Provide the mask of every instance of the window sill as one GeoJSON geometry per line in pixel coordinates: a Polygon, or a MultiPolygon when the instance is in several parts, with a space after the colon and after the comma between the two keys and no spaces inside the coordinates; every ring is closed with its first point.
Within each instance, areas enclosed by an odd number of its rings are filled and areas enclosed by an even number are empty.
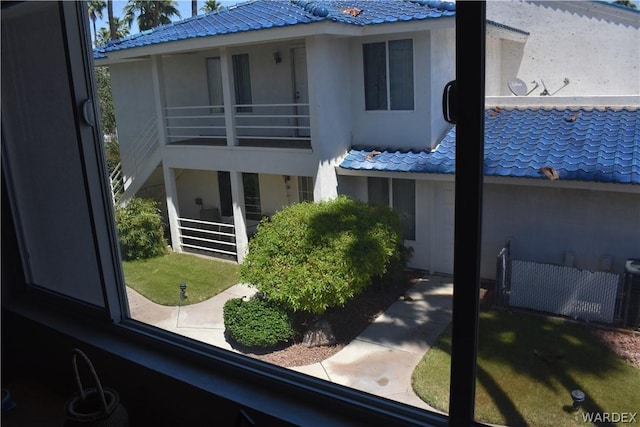
{"type": "MultiPolygon", "coordinates": [[[[48,307],[22,303],[3,306],[3,310],[67,336],[73,340],[101,350],[110,355],[172,379],[207,394],[234,402],[243,407],[252,409],[295,425],[314,426],[338,426],[357,425],[377,420],[386,425],[408,426],[413,425],[447,425],[447,417],[371,396],[282,368],[268,364],[166,332],[134,321],[128,321],[118,325],[62,314],[48,307]]],[[[47,350],[68,353],[70,348],[47,350]]]]}

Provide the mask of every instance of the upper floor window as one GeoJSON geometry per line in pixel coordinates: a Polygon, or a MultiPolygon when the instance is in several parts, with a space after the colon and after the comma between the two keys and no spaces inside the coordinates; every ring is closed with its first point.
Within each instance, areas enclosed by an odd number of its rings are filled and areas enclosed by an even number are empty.
{"type": "MultiPolygon", "coordinates": [[[[234,79],[235,100],[237,105],[248,105],[252,104],[251,83],[250,75],[249,56],[248,54],[239,54],[232,56],[233,71],[234,79]]],[[[252,112],[252,106],[241,106],[237,108],[237,112],[252,112]]]]}
{"type": "Polygon", "coordinates": [[[206,58],[207,75],[209,95],[209,100],[211,107],[213,113],[223,113],[223,107],[224,102],[223,97],[222,83],[221,62],[220,57],[206,58]]]}
{"type": "Polygon", "coordinates": [[[389,41],[363,44],[363,54],[365,97],[365,110],[412,110],[414,105],[413,58],[413,43],[411,39],[389,41]]]}

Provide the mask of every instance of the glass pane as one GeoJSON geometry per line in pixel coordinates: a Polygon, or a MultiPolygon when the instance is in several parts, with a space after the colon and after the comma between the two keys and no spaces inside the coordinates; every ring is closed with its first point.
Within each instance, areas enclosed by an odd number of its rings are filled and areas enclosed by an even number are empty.
{"type": "Polygon", "coordinates": [[[261,202],[260,195],[259,174],[244,173],[242,174],[244,190],[244,199],[247,219],[258,220],[262,219],[261,202]]]}
{"type": "MultiPolygon", "coordinates": [[[[180,144],[161,151],[162,163],[156,163],[156,172],[144,176],[137,194],[156,193],[175,252],[185,251],[182,237],[186,228],[196,229],[192,245],[214,249],[201,286],[213,291],[204,304],[193,304],[198,278],[187,279],[186,297],[170,304],[182,306],[180,327],[132,312],[133,319],[164,325],[166,329],[318,378],[423,409],[437,406],[418,389],[435,385],[441,393],[448,394],[448,386],[434,381],[433,376],[417,374],[415,370],[452,318],[453,184],[450,145],[440,143],[453,127],[444,122],[440,109],[427,108],[440,103],[442,84],[453,78],[454,60],[448,53],[441,58],[426,48],[435,39],[443,43],[441,53],[455,50],[453,20],[439,20],[443,12],[423,2],[371,2],[371,8],[394,8],[399,17],[407,6],[419,14],[435,13],[434,23],[443,22],[444,27],[432,26],[428,19],[390,24],[391,34],[292,39],[228,46],[218,49],[160,55],[149,63],[119,61],[112,64],[116,109],[120,108],[118,127],[125,157],[143,132],[137,125],[163,108],[162,88],[170,87],[174,98],[182,100],[182,105],[206,105],[208,74],[202,60],[219,54],[222,82],[236,82],[228,89],[238,104],[256,102],[254,110],[265,130],[283,126],[279,111],[296,112],[292,103],[302,68],[310,85],[307,114],[313,124],[314,154],[288,143],[284,150],[275,136],[258,149],[232,145],[221,146],[205,143],[180,144]],[[317,300],[329,289],[339,288],[326,280],[331,269],[317,266],[333,258],[333,266],[349,266],[337,279],[348,278],[355,281],[343,289],[350,289],[367,277],[365,287],[331,305],[325,312],[297,311],[295,337],[278,347],[256,350],[239,346],[227,332],[222,307],[228,299],[253,295],[257,288],[243,286],[237,272],[245,266],[260,235],[258,221],[268,224],[275,222],[275,216],[298,201],[313,200],[327,202],[345,196],[397,210],[403,222],[402,250],[374,244],[383,227],[354,217],[348,209],[314,217],[311,226],[328,226],[328,231],[305,240],[293,237],[300,220],[292,220],[286,229],[267,244],[281,251],[289,244],[300,245],[279,268],[265,269],[264,273],[305,271],[295,263],[316,243],[323,243],[333,236],[344,245],[341,259],[333,253],[307,258],[313,268],[297,283],[290,298],[299,296],[304,286],[318,286],[317,300]],[[306,346],[304,336],[313,336],[317,319],[328,319],[335,341],[330,335],[322,345],[306,346]],[[196,211],[194,200],[209,209],[220,208],[221,221],[194,222],[188,212],[196,211]],[[145,97],[135,96],[142,105],[135,111],[131,104],[132,90],[143,92],[144,87],[133,84],[154,73],[160,77],[145,97]],[[236,272],[230,283],[210,272],[232,266],[236,272]],[[431,99],[414,100],[415,87],[429,88],[431,99]],[[293,52],[305,52],[306,67],[296,67],[293,52]],[[354,234],[338,234],[343,221],[356,226],[354,234]],[[369,277],[359,271],[383,266],[388,270],[369,277]],[[350,168],[346,159],[358,154],[361,168],[350,168]],[[238,263],[219,263],[215,258],[225,257],[224,249],[233,253],[228,257],[238,263]],[[370,248],[384,248],[385,255],[368,256],[370,248]],[[384,257],[391,252],[398,265],[385,265],[384,257]],[[203,314],[184,316],[203,307],[214,307],[203,314]],[[171,75],[162,73],[169,61],[173,66],[171,75]],[[253,79],[249,84],[249,57],[253,79]],[[182,74],[193,79],[174,79],[182,74]],[[435,80],[433,68],[440,70],[435,80]]],[[[128,290],[133,296],[136,277],[136,263],[125,262],[128,290]]],[[[223,124],[237,135],[246,133],[247,118],[223,124]]],[[[224,12],[230,17],[240,15],[252,2],[224,12]]],[[[129,163],[125,169],[129,175],[146,174],[129,163]]],[[[171,296],[179,297],[179,282],[169,283],[171,296]]],[[[287,114],[287,126],[300,118],[287,114]]],[[[448,379],[449,362],[440,365],[448,379]]],[[[152,280],[166,283],[168,274],[152,280]]]]}
{"type": "Polygon", "coordinates": [[[364,76],[365,98],[365,106],[366,110],[386,110],[387,108],[386,47],[386,45],[384,42],[363,44],[363,58],[364,76]]]}
{"type": "Polygon", "coordinates": [[[391,110],[411,110],[414,108],[413,69],[413,41],[409,39],[407,40],[394,40],[389,42],[389,78],[391,110]]]}
{"type": "Polygon", "coordinates": [[[408,240],[415,240],[416,236],[415,231],[415,217],[416,213],[415,208],[415,180],[399,179],[393,179],[392,183],[393,187],[392,193],[393,195],[393,208],[400,213],[403,226],[404,239],[408,240]]]}
{"type": "Polygon", "coordinates": [[[373,204],[377,204],[385,206],[389,206],[389,179],[385,178],[372,177],[368,177],[367,182],[368,202],[373,204]]]}
{"type": "Polygon", "coordinates": [[[213,113],[219,113],[223,112],[223,104],[222,79],[220,57],[214,58],[207,58],[206,63],[207,67],[207,71],[209,94],[209,101],[211,106],[215,107],[211,109],[213,113]]]}
{"type": "MultiPolygon", "coordinates": [[[[232,55],[235,89],[235,98],[236,104],[242,105],[245,104],[252,104],[251,78],[249,64],[249,54],[242,54],[240,55],[232,55]]],[[[252,112],[252,107],[238,107],[237,112],[252,112]]]]}
{"type": "Polygon", "coordinates": [[[475,419],[491,424],[522,425],[622,425],[635,418],[640,404],[640,372],[637,355],[637,305],[633,314],[625,311],[625,303],[634,298],[636,272],[629,263],[640,254],[640,195],[637,191],[640,113],[637,96],[640,91],[639,22],[637,9],[602,2],[596,8],[580,2],[487,2],[487,19],[504,25],[511,31],[499,37],[497,28],[487,24],[484,216],[481,268],[486,281],[480,315],[475,419]]]}

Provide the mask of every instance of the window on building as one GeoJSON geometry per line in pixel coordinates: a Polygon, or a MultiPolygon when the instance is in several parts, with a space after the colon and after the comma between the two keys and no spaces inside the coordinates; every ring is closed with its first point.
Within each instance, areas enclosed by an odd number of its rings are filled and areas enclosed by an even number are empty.
{"type": "Polygon", "coordinates": [[[207,76],[209,96],[209,103],[211,107],[211,113],[223,113],[223,103],[224,105],[222,86],[221,63],[220,57],[215,57],[206,59],[207,76]]]}
{"type": "Polygon", "coordinates": [[[416,202],[415,197],[415,180],[403,179],[392,179],[392,207],[400,214],[403,226],[403,235],[405,240],[415,240],[416,236],[416,227],[415,206],[416,202]]]}
{"type": "Polygon", "coordinates": [[[365,98],[365,110],[412,110],[414,106],[413,48],[413,41],[408,39],[369,43],[363,45],[363,55],[365,98]]]}
{"type": "Polygon", "coordinates": [[[415,190],[415,181],[406,179],[392,179],[376,177],[367,177],[367,184],[368,202],[391,207],[399,213],[403,224],[403,235],[406,240],[415,240],[416,235],[415,190]]]}
{"type": "MultiPolygon", "coordinates": [[[[252,95],[250,71],[249,55],[247,54],[232,55],[232,61],[234,80],[235,101],[237,105],[252,105],[252,95]]],[[[252,107],[248,106],[237,107],[237,112],[252,112],[252,107]]]]}
{"type": "Polygon", "coordinates": [[[222,216],[229,217],[233,215],[232,207],[233,205],[231,185],[230,177],[230,173],[225,171],[218,171],[218,186],[220,201],[220,213],[222,216]]]}
{"type": "Polygon", "coordinates": [[[314,199],[313,194],[313,178],[309,177],[299,176],[298,179],[298,187],[299,201],[301,202],[306,201],[313,202],[314,199]]]}
{"type": "Polygon", "coordinates": [[[243,173],[242,175],[244,191],[244,198],[246,214],[246,219],[257,220],[261,220],[262,216],[259,180],[259,175],[254,173],[243,173]]]}

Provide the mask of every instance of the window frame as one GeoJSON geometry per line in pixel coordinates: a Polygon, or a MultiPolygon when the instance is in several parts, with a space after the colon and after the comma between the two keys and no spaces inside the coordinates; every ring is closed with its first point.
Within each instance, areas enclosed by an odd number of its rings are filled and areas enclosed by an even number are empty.
{"type": "Polygon", "coordinates": [[[220,55],[215,57],[209,57],[205,59],[209,102],[210,108],[210,113],[215,114],[220,114],[224,112],[224,100],[223,93],[222,74],[221,59],[220,55]]]}
{"type": "Polygon", "coordinates": [[[409,241],[416,241],[417,218],[416,213],[416,180],[412,179],[398,178],[375,177],[369,176],[367,179],[367,194],[369,203],[380,204],[391,208],[400,214],[403,227],[404,240],[409,241]],[[398,190],[396,186],[406,182],[411,182],[413,187],[413,191],[411,203],[412,207],[412,212],[401,208],[396,197],[398,190]],[[404,218],[409,217],[413,223],[409,224],[404,218]]]}
{"type": "MultiPolygon", "coordinates": [[[[456,14],[456,76],[459,93],[465,92],[465,104],[458,103],[457,115],[458,123],[457,140],[466,142],[457,146],[457,153],[454,277],[454,297],[450,416],[425,411],[352,390],[170,333],[136,321],[111,308],[113,302],[125,312],[127,304],[122,271],[112,264],[119,256],[104,164],[104,155],[98,150],[95,158],[86,158],[87,173],[83,183],[99,193],[93,208],[111,220],[106,227],[95,231],[109,242],[107,252],[96,249],[104,268],[111,268],[109,280],[102,282],[107,308],[97,310],[63,296],[30,288],[16,276],[11,284],[3,282],[3,290],[9,290],[10,300],[3,299],[3,309],[102,349],[118,357],[122,357],[208,392],[240,403],[295,423],[312,420],[315,425],[344,425],[352,422],[375,419],[382,423],[392,422],[396,425],[481,425],[473,420],[475,381],[475,358],[477,347],[478,305],[482,178],[482,142],[484,99],[484,68],[485,6],[483,2],[458,2],[456,14]],[[57,304],[63,302],[64,310],[57,304]],[[460,62],[464,56],[465,66],[460,62]]],[[[92,84],[95,100],[95,83],[91,62],[87,12],[81,2],[64,5],[60,7],[75,8],[78,15],[76,19],[83,31],[79,38],[86,50],[82,65],[92,84]]],[[[3,201],[7,196],[11,205],[9,183],[2,179],[3,201]]],[[[19,215],[8,206],[3,209],[3,213],[19,215]]],[[[3,227],[15,227],[14,223],[3,221],[3,227]]],[[[24,266],[12,266],[17,271],[24,266]]],[[[75,43],[71,36],[66,42],[75,43]]],[[[6,173],[3,161],[3,179],[6,173]]]]}
{"type": "Polygon", "coordinates": [[[362,44],[362,56],[364,99],[365,111],[415,111],[415,44],[413,38],[399,38],[380,41],[373,41],[362,44]],[[410,62],[407,67],[411,75],[398,78],[394,70],[398,69],[392,62],[392,46],[402,42],[410,42],[410,49],[411,53],[410,62]],[[411,86],[406,92],[402,90],[397,91],[393,81],[401,82],[406,80],[411,81],[411,86]],[[407,100],[402,97],[398,101],[393,95],[398,92],[411,97],[407,100]],[[372,89],[368,83],[371,79],[376,80],[376,88],[372,89]],[[378,52],[370,52],[368,48],[378,47],[378,52]],[[401,103],[402,107],[396,107],[397,101],[401,103]],[[378,88],[384,84],[384,92],[378,88]],[[403,104],[411,104],[410,107],[403,104]],[[368,59],[373,60],[368,63],[368,59]],[[379,49],[382,44],[383,48],[379,49]]]}
{"type": "MultiPolygon", "coordinates": [[[[251,75],[250,58],[248,53],[232,54],[232,67],[233,73],[235,104],[238,105],[250,105],[253,103],[252,98],[251,75]]],[[[253,106],[239,106],[235,108],[237,113],[249,113],[253,111],[253,106]]]]}

